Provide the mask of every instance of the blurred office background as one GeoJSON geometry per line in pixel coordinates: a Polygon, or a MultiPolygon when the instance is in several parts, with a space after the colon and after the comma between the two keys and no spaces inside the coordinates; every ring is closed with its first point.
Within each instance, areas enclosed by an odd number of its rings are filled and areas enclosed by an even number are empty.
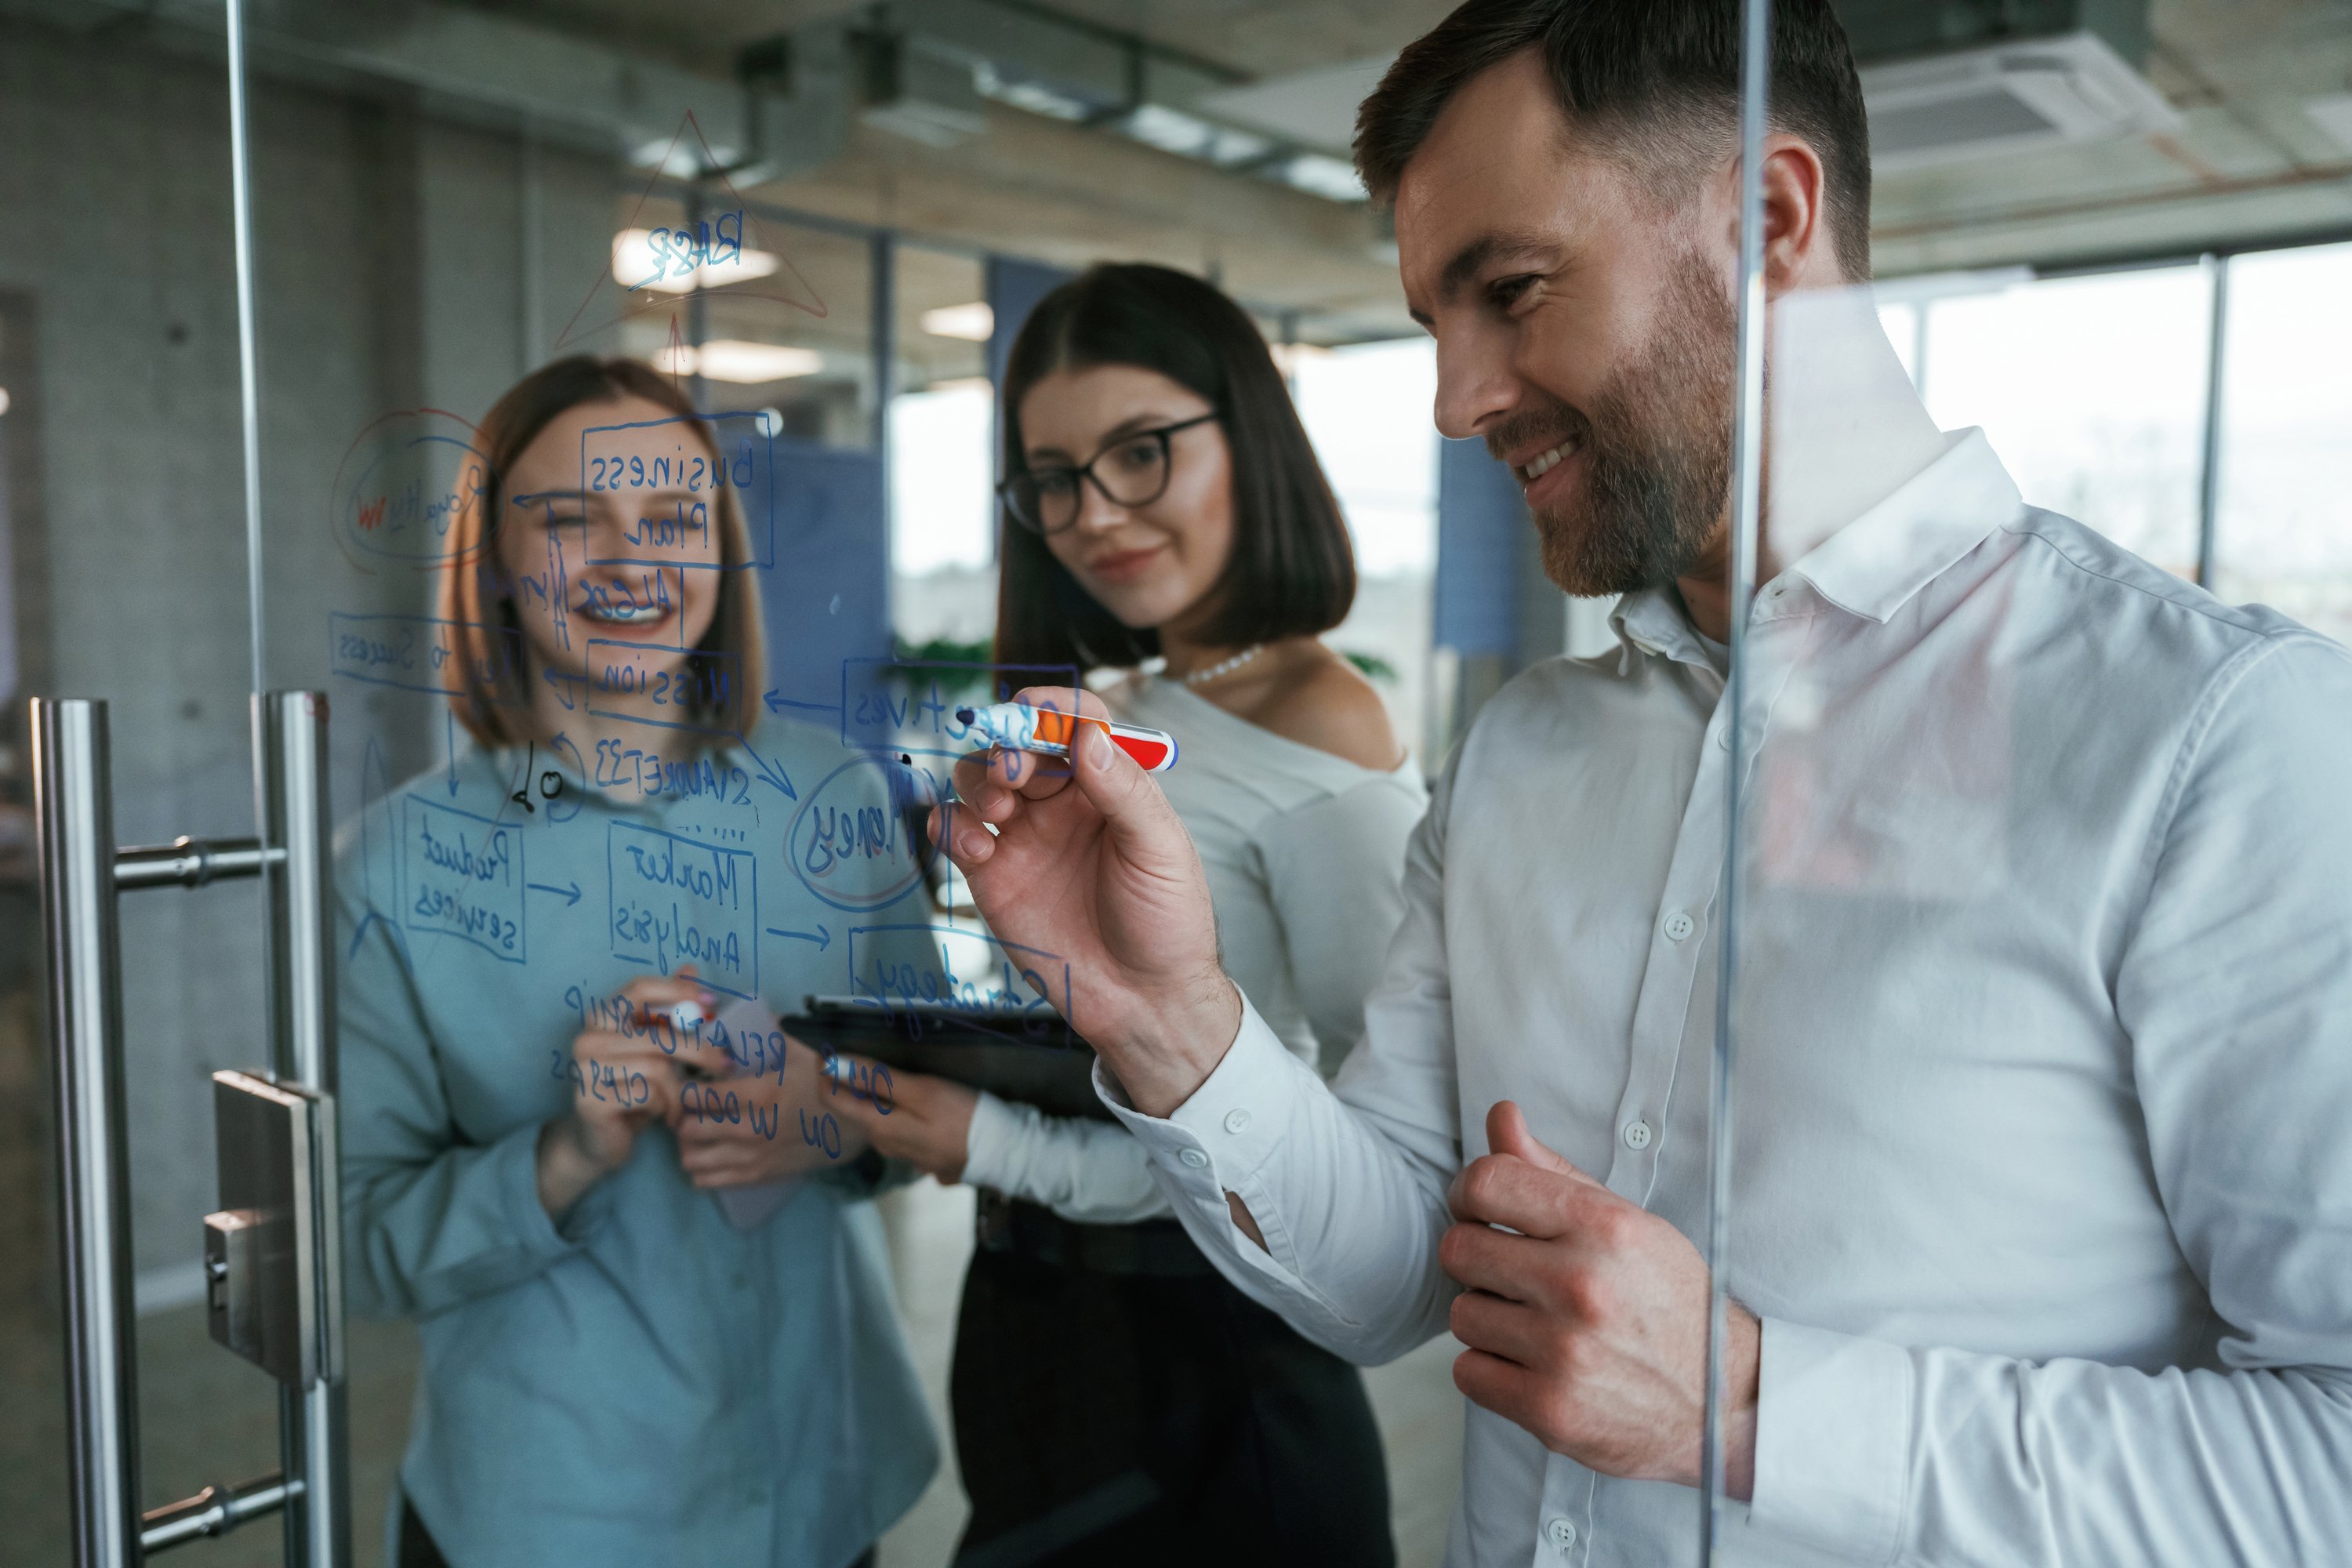
{"type": "MultiPolygon", "coordinates": [[[[1364,586],[1335,642],[1370,672],[1431,768],[1489,693],[1528,662],[1606,644],[1605,605],[1568,601],[1543,584],[1514,487],[1478,445],[1441,442],[1429,425],[1435,366],[1398,292],[1393,244],[1346,158],[1354,106],[1398,48],[1444,13],[1438,0],[248,0],[264,573],[249,605],[223,6],[215,0],[0,0],[0,1563],[53,1563],[65,1551],[52,1132],[27,836],[24,698],[100,694],[112,700],[119,838],[251,830],[247,704],[257,619],[268,684],[328,686],[337,704],[336,779],[414,773],[449,743],[432,704],[335,679],[326,613],[428,613],[415,563],[355,555],[337,476],[384,420],[473,420],[522,370],[565,352],[629,353],[696,380],[706,407],[767,411],[792,458],[794,551],[853,590],[770,607],[781,690],[821,701],[845,651],[982,659],[993,616],[993,374],[1024,312],[1055,280],[1097,258],[1149,259],[1202,272],[1246,303],[1275,348],[1353,529],[1364,586]],[[717,220],[740,248],[684,260],[668,237],[717,220]]],[[[2352,4],[2339,0],[1843,0],[1874,114],[1880,315],[1939,422],[1983,426],[2032,500],[2074,515],[2180,574],[2352,637],[2352,4]]],[[[149,1500],[273,1464],[275,1404],[267,1380],[206,1342],[196,1254],[213,1171],[203,1073],[256,1057],[261,997],[249,888],[126,904],[123,935],[149,1500]]],[[[1444,1340],[1374,1376],[1408,1563],[1435,1561],[1454,1487],[1458,1417],[1444,1340]]],[[[903,1300],[937,1394],[970,1226],[969,1196],[922,1184],[889,1199],[903,1300]]],[[[384,1489],[405,1432],[412,1339],[404,1326],[354,1324],[352,1402],[362,1562],[374,1562],[384,1489]]],[[[943,1563],[963,1508],[950,1472],[883,1545],[887,1568],[943,1563]]],[[[191,1565],[276,1562],[271,1528],[185,1548],[191,1565]]]]}

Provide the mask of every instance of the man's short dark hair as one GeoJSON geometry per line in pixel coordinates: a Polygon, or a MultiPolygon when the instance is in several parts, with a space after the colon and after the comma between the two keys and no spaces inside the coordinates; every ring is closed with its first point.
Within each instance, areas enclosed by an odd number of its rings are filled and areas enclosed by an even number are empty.
{"type": "MultiPolygon", "coordinates": [[[[1376,200],[1392,201],[1405,166],[1455,93],[1479,73],[1528,48],[1540,49],[1560,110],[1573,127],[1596,138],[1596,151],[1633,160],[1650,177],[1696,176],[1738,123],[1740,55],[1738,0],[1467,0],[1430,32],[1404,49],[1359,110],[1354,152],[1358,170],[1376,200]]],[[[1774,0],[1769,118],[1773,128],[1804,139],[1821,156],[1837,258],[1849,281],[1868,277],[1871,179],[1866,114],[1848,41],[1827,0],[1774,0]]]]}

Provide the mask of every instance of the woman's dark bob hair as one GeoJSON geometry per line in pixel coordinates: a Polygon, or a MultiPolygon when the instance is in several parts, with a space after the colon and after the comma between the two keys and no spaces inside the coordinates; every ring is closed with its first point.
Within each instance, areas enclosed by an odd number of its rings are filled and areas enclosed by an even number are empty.
{"type": "MultiPolygon", "coordinates": [[[[1011,476],[1026,466],[1019,411],[1026,393],[1053,373],[1129,364],[1159,373],[1201,395],[1216,412],[1231,454],[1234,540],[1231,557],[1212,592],[1217,610],[1201,635],[1209,644],[1239,646],[1329,630],[1346,616],[1356,591],[1355,565],[1342,516],[1268,348],[1245,313],[1215,286],[1158,265],[1098,265],[1051,291],[1034,310],[1011,347],[1002,391],[1002,471],[1011,476]]],[[[1156,629],[1126,627],[1087,592],[1054,556],[1044,538],[1001,512],[999,605],[994,658],[1001,664],[1130,667],[1160,652],[1156,629]]]]}

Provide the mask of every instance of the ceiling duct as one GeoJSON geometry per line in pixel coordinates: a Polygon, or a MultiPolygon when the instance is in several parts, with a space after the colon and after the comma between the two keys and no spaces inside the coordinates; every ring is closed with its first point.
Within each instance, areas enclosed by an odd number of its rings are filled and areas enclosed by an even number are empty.
{"type": "Polygon", "coordinates": [[[1125,33],[1015,0],[895,0],[887,12],[893,26],[903,31],[909,50],[961,63],[979,95],[1029,111],[1098,129],[1172,153],[1340,202],[1360,202],[1365,195],[1347,160],[1283,127],[1270,127],[1224,102],[1223,95],[1252,84],[1244,74],[1125,33]]]}
{"type": "MultiPolygon", "coordinates": [[[[853,103],[848,27],[837,21],[814,23],[746,52],[737,79],[716,78],[645,56],[643,51],[441,0],[254,0],[249,63],[254,72],[337,91],[378,81],[415,88],[425,110],[454,121],[504,128],[525,123],[546,141],[621,156],[683,179],[722,172],[741,188],[818,167],[844,146],[853,103]],[[689,111],[699,137],[683,135],[689,111]]],[[[0,14],[34,16],[87,27],[134,19],[183,44],[210,43],[223,35],[226,10],[219,0],[0,0],[0,14]]]]}
{"type": "Polygon", "coordinates": [[[1874,166],[1884,173],[2179,129],[2180,118],[2140,72],[2149,41],[2147,0],[1840,0],[1837,8],[1853,45],[1869,114],[1874,166]]]}
{"type": "Polygon", "coordinates": [[[875,30],[855,35],[860,58],[860,118],[864,122],[934,148],[950,147],[981,133],[986,127],[984,105],[970,63],[931,52],[900,33],[875,30]]]}

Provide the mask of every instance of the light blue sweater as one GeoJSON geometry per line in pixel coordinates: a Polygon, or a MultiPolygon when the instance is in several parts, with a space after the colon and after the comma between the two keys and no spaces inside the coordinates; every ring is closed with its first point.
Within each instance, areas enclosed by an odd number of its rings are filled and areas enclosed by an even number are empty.
{"type": "Polygon", "coordinates": [[[359,1310],[416,1317],[425,1357],[401,1487],[452,1563],[514,1568],[690,1563],[831,1568],[851,1562],[912,1503],[938,1465],[938,1448],[898,1322],[880,1226],[866,1188],[842,1173],[810,1179],[756,1228],[740,1232],[679,1171],[676,1141],[657,1126],[557,1225],[536,1197],[535,1149],[541,1124],[567,1108],[572,1039],[631,978],[695,961],[706,984],[795,1012],[805,993],[845,993],[878,951],[850,927],[922,919],[904,843],[887,837],[886,774],[823,731],[778,723],[691,770],[655,771],[613,749],[478,752],[366,800],[338,839],[342,1138],[350,1290],[359,1310]],[[844,819],[870,825],[861,847],[831,839],[844,819]]]}

